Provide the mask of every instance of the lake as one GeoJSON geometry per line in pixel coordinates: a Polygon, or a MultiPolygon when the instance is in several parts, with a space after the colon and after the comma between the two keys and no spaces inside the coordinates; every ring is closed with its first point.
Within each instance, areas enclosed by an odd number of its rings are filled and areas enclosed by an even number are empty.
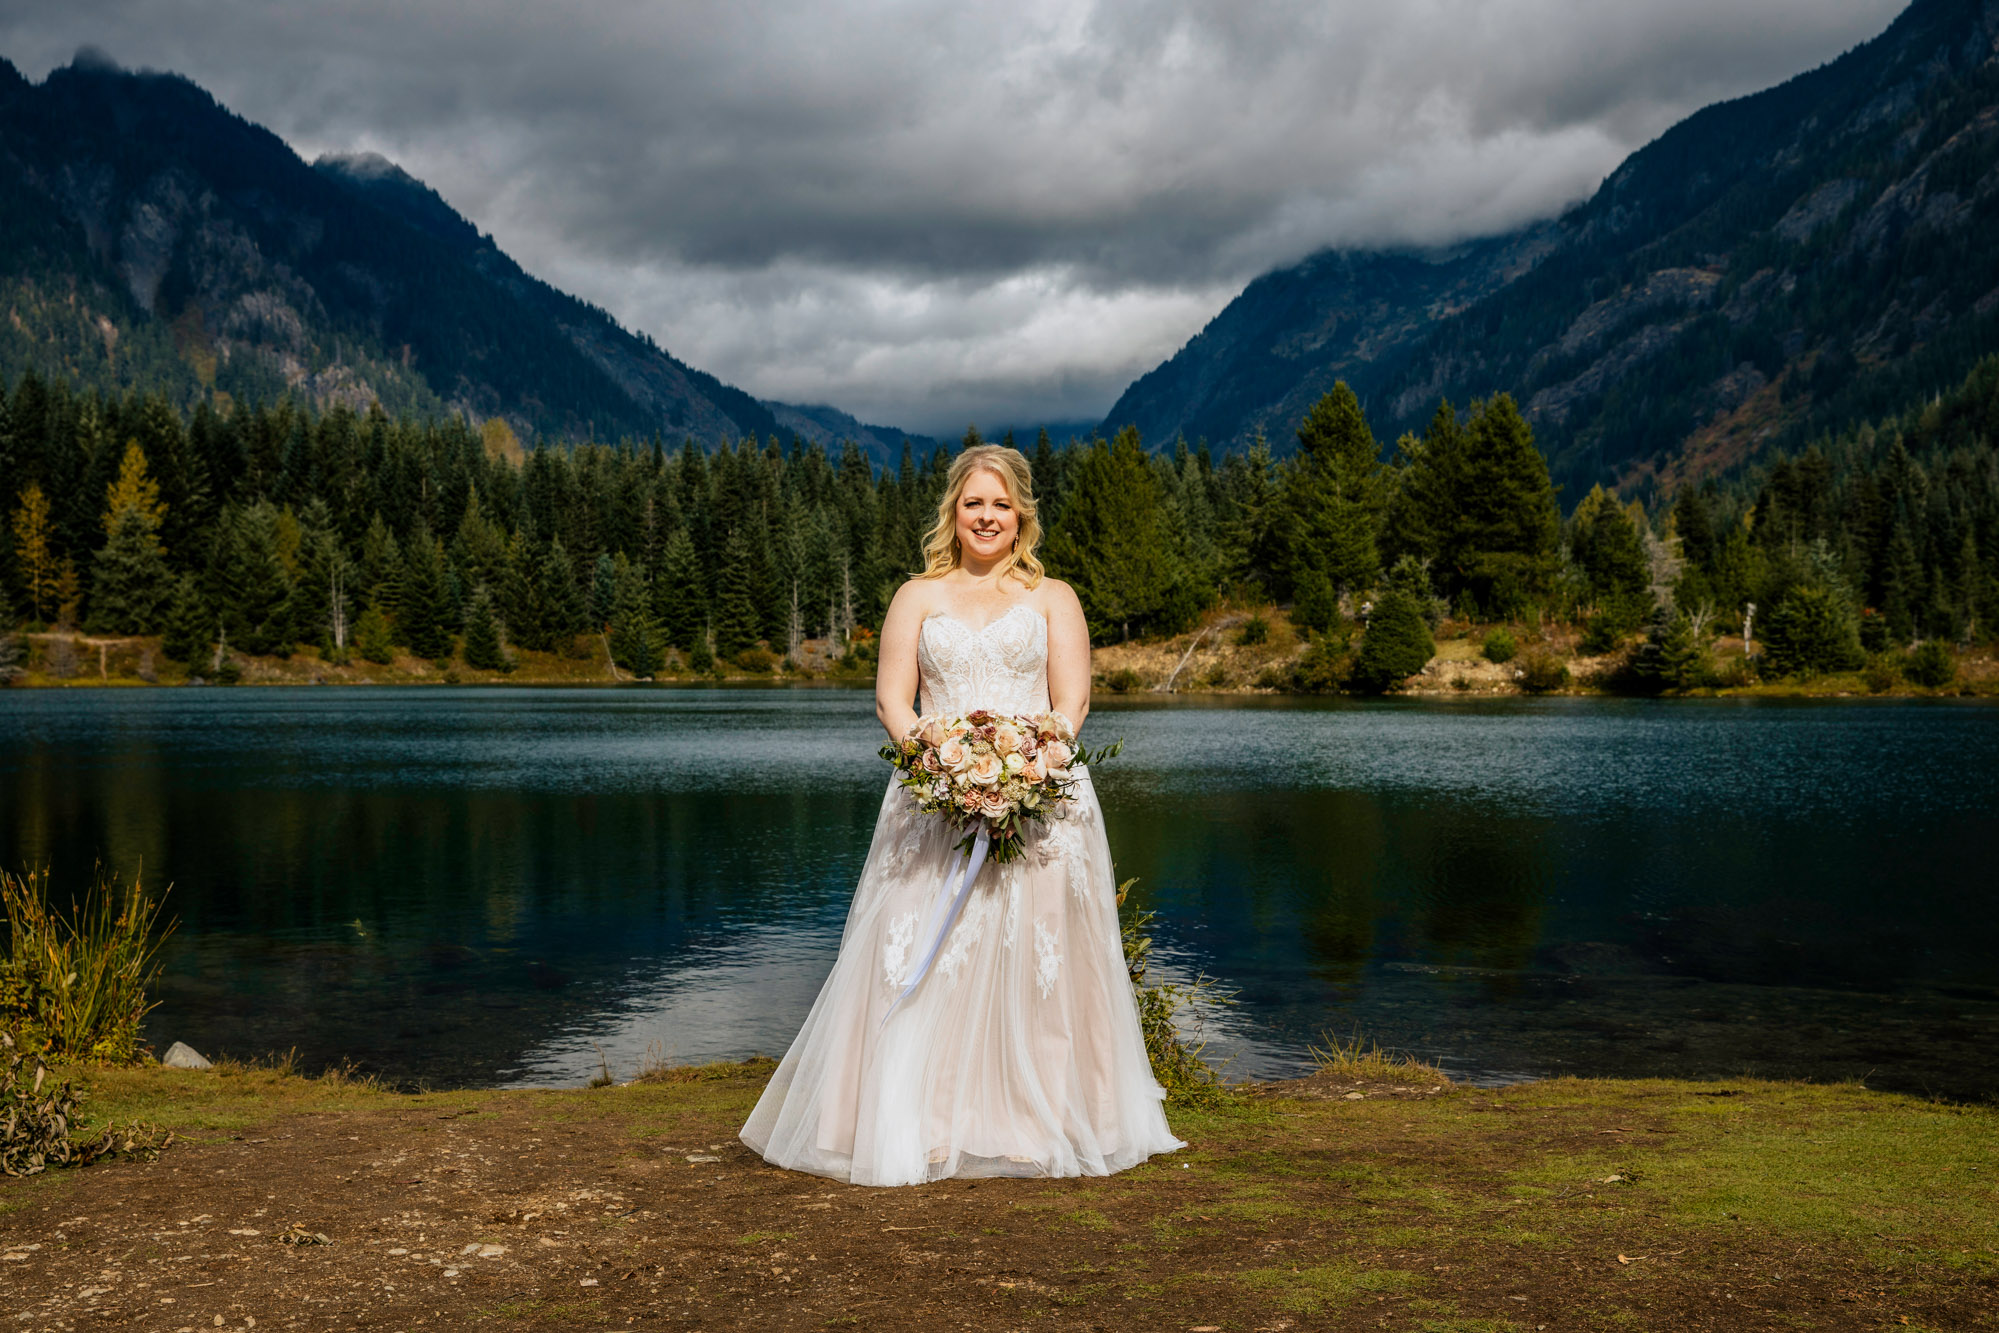
{"type": "MultiPolygon", "coordinates": [[[[1216,977],[1238,1001],[1205,1017],[1210,1049],[1239,1077],[1305,1069],[1308,1043],[1357,1032],[1485,1083],[1552,1074],[1865,1078],[1868,1085],[1970,1099],[1999,1096],[1999,708],[1927,701],[1322,700],[1188,696],[1100,700],[1085,739],[1126,738],[1125,752],[1096,773],[1115,858],[1155,921],[1164,973],[1216,977]]],[[[295,1049],[310,1069],[345,1060],[404,1084],[579,1084],[603,1067],[626,1079],[648,1058],[683,1062],[783,1051],[827,971],[887,778],[869,693],[850,689],[436,689],[74,690],[0,693],[0,866],[50,865],[61,893],[82,887],[96,862],[164,887],[177,920],[149,1039],[242,1056],[295,1049]]]]}

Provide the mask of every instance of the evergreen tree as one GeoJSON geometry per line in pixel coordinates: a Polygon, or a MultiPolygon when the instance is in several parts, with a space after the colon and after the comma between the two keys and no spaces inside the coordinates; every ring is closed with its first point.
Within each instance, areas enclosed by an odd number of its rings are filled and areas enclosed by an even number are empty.
{"type": "Polygon", "coordinates": [[[706,582],[699,565],[698,555],[688,530],[683,527],[675,530],[666,542],[660,574],[654,581],[654,608],[669,641],[682,652],[691,653],[697,641],[705,636],[707,620],[706,582]]]}
{"type": "Polygon", "coordinates": [[[616,564],[612,555],[608,552],[598,555],[594,565],[589,604],[590,627],[597,630],[607,626],[615,610],[616,594],[616,564]]]}
{"type": "Polygon", "coordinates": [[[511,671],[516,664],[503,643],[503,630],[488,589],[482,583],[475,590],[469,602],[465,624],[463,652],[465,663],[471,668],[489,671],[511,671]]]}
{"type": "Polygon", "coordinates": [[[1418,601],[1402,588],[1390,586],[1373,608],[1362,643],[1354,678],[1359,688],[1377,693],[1389,690],[1423,669],[1435,652],[1434,641],[1418,601]]]}
{"type": "Polygon", "coordinates": [[[1706,654],[1690,618],[1662,605],[1653,613],[1646,638],[1633,653],[1626,672],[1630,685],[1640,693],[1657,694],[1667,690],[1692,688],[1699,685],[1706,674],[1706,654]]]}
{"type": "Polygon", "coordinates": [[[360,567],[358,573],[363,605],[381,608],[385,614],[392,612],[400,602],[404,561],[399,543],[386,524],[380,512],[375,512],[363,537],[360,567]]]}
{"type": "Polygon", "coordinates": [[[172,588],[172,577],[159,536],[166,510],[159,498],[159,486],[150,478],[144,453],[134,440],[124,451],[117,480],[106,489],[107,506],[101,519],[108,539],[92,563],[91,624],[96,631],[117,634],[147,634],[159,629],[172,588]]]}
{"type": "Polygon", "coordinates": [[[299,576],[295,586],[292,622],[297,632],[336,656],[351,644],[355,601],[353,593],[355,570],[335,527],[331,509],[323,499],[315,496],[307,502],[300,521],[299,576]]]}
{"type": "Polygon", "coordinates": [[[20,493],[19,504],[12,518],[17,569],[28,603],[30,620],[38,624],[46,622],[57,611],[60,562],[52,544],[51,508],[39,482],[30,482],[20,493]]]}
{"type": "Polygon", "coordinates": [[[545,630],[552,647],[559,647],[589,627],[589,611],[577,579],[574,564],[558,539],[552,542],[541,564],[542,605],[545,630]]]}
{"type": "Polygon", "coordinates": [[[355,648],[362,658],[373,663],[385,665],[393,661],[393,634],[388,618],[381,605],[371,605],[360,615],[355,628],[355,648]]]}
{"type": "Polygon", "coordinates": [[[1768,617],[1760,622],[1763,651],[1761,664],[1767,674],[1807,676],[1859,669],[1866,661],[1858,634],[1858,616],[1829,544],[1822,539],[1814,542],[1787,588],[1780,593],[1768,617]]]}
{"type": "Polygon", "coordinates": [[[714,653],[726,661],[758,643],[762,618],[756,603],[749,551],[743,535],[738,532],[730,536],[724,548],[719,576],[714,633],[714,653]]]}
{"type": "Polygon", "coordinates": [[[1301,451],[1286,476],[1285,494],[1289,532],[1289,568],[1294,588],[1307,570],[1322,574],[1336,591],[1355,591],[1370,585],[1381,568],[1376,539],[1383,507],[1380,454],[1356,396],[1343,380],[1314,405],[1297,431],[1301,451]]]}
{"type": "Polygon", "coordinates": [[[397,625],[403,642],[420,658],[439,660],[452,656],[454,632],[450,589],[442,545],[421,523],[406,546],[401,595],[397,610],[397,625]]]}
{"type": "Polygon", "coordinates": [[[1093,640],[1127,639],[1135,634],[1176,632],[1191,621],[1207,598],[1190,579],[1174,533],[1163,523],[1158,481],[1144,454],[1136,429],[1126,426],[1110,444],[1099,440],[1081,452],[1071,468],[1071,490],[1046,550],[1049,570],[1070,582],[1080,599],[1093,640]]]}
{"type": "Polygon", "coordinates": [[[235,651],[256,655],[289,655],[295,639],[291,622],[293,579],[283,560],[279,510],[264,500],[226,517],[216,545],[215,602],[221,608],[223,630],[235,651]]]}
{"type": "Polygon", "coordinates": [[[1571,522],[1570,545],[1571,557],[1584,574],[1593,595],[1601,602],[1649,596],[1650,567],[1638,525],[1632,514],[1620,505],[1615,496],[1599,485],[1593,488],[1577,508],[1571,522]]]}
{"type": "Polygon", "coordinates": [[[185,574],[176,580],[163,631],[162,650],[168,658],[184,663],[193,664],[205,660],[216,640],[220,622],[201,592],[199,581],[192,575],[185,574]]]}
{"type": "Polygon", "coordinates": [[[1534,445],[1532,433],[1510,395],[1502,394],[1475,406],[1461,449],[1450,468],[1445,489],[1452,504],[1440,518],[1443,530],[1437,566],[1447,577],[1447,589],[1465,592],[1485,614],[1508,617],[1521,613],[1529,596],[1545,587],[1552,573],[1559,535],[1559,515],[1545,460],[1534,445]]]}
{"type": "Polygon", "coordinates": [[[497,609],[507,628],[511,640],[517,647],[546,652],[555,645],[547,624],[544,592],[539,574],[539,564],[524,531],[517,529],[508,541],[497,600],[497,609]]]}
{"type": "Polygon", "coordinates": [[[1338,623],[1340,616],[1338,601],[1331,581],[1324,570],[1307,565],[1298,577],[1291,617],[1292,622],[1300,628],[1323,632],[1338,623]]]}
{"type": "Polygon", "coordinates": [[[642,568],[620,555],[615,572],[616,588],[609,632],[610,651],[614,662],[637,678],[648,679],[657,674],[662,662],[662,636],[651,612],[651,596],[642,568]]]}

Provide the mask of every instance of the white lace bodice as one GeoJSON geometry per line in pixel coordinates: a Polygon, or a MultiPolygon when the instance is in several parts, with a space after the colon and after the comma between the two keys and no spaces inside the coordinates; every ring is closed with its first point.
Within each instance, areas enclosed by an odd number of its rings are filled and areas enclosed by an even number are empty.
{"type": "Polygon", "coordinates": [[[946,613],[933,611],[921,624],[917,646],[921,713],[961,714],[981,707],[1011,713],[1036,713],[1050,708],[1047,684],[1047,624],[1043,616],[1024,604],[1016,604],[984,626],[974,629],[946,613]]]}

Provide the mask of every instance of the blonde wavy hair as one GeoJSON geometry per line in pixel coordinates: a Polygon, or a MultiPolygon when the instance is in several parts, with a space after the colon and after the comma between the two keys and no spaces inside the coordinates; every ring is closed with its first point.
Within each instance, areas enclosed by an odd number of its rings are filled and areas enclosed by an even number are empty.
{"type": "Polygon", "coordinates": [[[1027,459],[1016,449],[995,445],[977,445],[963,451],[952,463],[933,526],[926,535],[923,550],[925,567],[916,577],[937,579],[959,566],[962,554],[956,532],[956,511],[964,489],[974,472],[990,472],[1000,480],[1017,515],[1018,529],[1014,548],[999,569],[997,577],[1002,581],[1017,568],[1030,589],[1043,579],[1045,571],[1035,552],[1042,535],[1032,485],[1032,474],[1027,459]]]}

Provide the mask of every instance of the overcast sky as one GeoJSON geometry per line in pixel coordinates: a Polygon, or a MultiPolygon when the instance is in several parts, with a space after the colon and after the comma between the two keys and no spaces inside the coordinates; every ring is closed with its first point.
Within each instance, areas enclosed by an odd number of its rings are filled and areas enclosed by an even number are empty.
{"type": "Polygon", "coordinates": [[[1329,245],[1433,244],[1508,228],[1586,196],[1624,156],[1700,105],[1767,86],[1824,61],[1885,28],[1903,0],[1133,0],[1095,5],[1074,0],[821,0],[721,4],[580,0],[0,0],[0,52],[35,79],[90,44],[127,66],[180,71],[311,158],[324,151],[377,150],[430,184],[533,272],[608,309],[691,363],[766,397],[835,404],[868,420],[924,431],[1102,415],[1129,380],[1173,353],[1257,273],[1329,245]]]}

